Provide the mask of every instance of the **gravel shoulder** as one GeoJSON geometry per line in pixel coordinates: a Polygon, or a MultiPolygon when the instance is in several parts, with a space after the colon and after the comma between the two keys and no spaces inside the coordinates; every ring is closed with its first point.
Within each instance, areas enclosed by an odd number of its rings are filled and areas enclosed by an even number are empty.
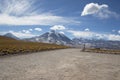
{"type": "Polygon", "coordinates": [[[35,53],[18,55],[10,56],[4,56],[0,57],[0,80],[120,80],[120,55],[107,54],[93,53],[85,52],[81,52],[80,49],[60,49],[62,50],[58,50],[39,52],[35,53]]]}

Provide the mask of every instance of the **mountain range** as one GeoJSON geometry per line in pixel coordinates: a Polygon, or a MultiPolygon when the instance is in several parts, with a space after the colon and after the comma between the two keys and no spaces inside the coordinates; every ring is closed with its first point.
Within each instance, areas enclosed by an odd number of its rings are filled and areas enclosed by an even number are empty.
{"type": "MultiPolygon", "coordinates": [[[[86,47],[94,48],[98,48],[111,49],[120,49],[120,41],[113,41],[101,39],[91,39],[79,38],[75,38],[71,39],[66,36],[65,34],[57,32],[58,31],[51,30],[53,31],[47,32],[39,36],[33,37],[31,38],[21,39],[25,41],[40,42],[53,44],[64,45],[75,47],[83,47],[83,43],[84,45],[85,43],[86,47]]],[[[11,33],[8,33],[4,35],[4,36],[16,39],[17,40],[21,40],[19,38],[15,36],[11,33]]]]}
{"type": "Polygon", "coordinates": [[[47,32],[39,36],[31,38],[26,39],[24,39],[28,41],[39,42],[50,43],[55,44],[66,45],[71,44],[72,40],[70,39],[62,33],[59,33],[53,30],[49,32],[47,32]]]}
{"type": "Polygon", "coordinates": [[[72,40],[77,47],[77,45],[81,45],[85,44],[89,46],[91,48],[98,48],[111,49],[118,49],[119,51],[120,47],[120,41],[113,41],[101,39],[91,39],[79,38],[75,38],[72,40]]]}

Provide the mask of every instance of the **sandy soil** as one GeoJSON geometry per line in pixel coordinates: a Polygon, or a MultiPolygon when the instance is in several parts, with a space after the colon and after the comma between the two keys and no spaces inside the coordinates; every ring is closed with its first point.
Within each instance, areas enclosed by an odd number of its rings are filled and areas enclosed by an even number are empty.
{"type": "Polygon", "coordinates": [[[0,80],[120,80],[120,55],[106,54],[94,53],[82,52],[81,53],[79,49],[62,49],[64,50],[59,50],[40,52],[36,53],[19,55],[11,56],[0,57],[0,80]]]}

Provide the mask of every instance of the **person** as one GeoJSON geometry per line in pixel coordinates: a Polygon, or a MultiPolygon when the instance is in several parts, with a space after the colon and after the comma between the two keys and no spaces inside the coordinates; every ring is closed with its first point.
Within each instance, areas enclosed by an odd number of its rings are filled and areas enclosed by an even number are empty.
{"type": "Polygon", "coordinates": [[[83,45],[82,51],[85,51],[85,42],[83,45]]]}

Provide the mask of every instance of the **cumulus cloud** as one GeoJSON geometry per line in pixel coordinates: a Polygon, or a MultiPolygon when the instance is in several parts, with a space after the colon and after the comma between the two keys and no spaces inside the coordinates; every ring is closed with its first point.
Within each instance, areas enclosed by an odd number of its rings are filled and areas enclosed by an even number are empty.
{"type": "Polygon", "coordinates": [[[32,33],[28,30],[22,30],[23,33],[32,33]]]}
{"type": "Polygon", "coordinates": [[[92,39],[92,38],[101,39],[112,40],[116,41],[120,41],[120,35],[110,34],[102,34],[94,32],[89,32],[91,31],[87,32],[89,31],[85,32],[87,31],[79,31],[71,30],[66,31],[70,33],[74,36],[77,37],[87,38],[92,39]]]}
{"type": "Polygon", "coordinates": [[[33,31],[33,29],[29,29],[29,31],[33,31]]]}
{"type": "Polygon", "coordinates": [[[120,35],[120,30],[118,32],[120,35]]]}
{"type": "Polygon", "coordinates": [[[66,29],[65,26],[61,25],[55,25],[49,29],[54,30],[65,30],[66,29]]]}
{"type": "Polygon", "coordinates": [[[34,30],[38,31],[42,31],[42,29],[40,28],[35,28],[34,30]]]}
{"type": "Polygon", "coordinates": [[[107,4],[103,4],[99,5],[98,3],[89,3],[88,5],[87,3],[83,10],[81,14],[81,16],[92,15],[97,17],[103,19],[111,17],[118,17],[119,15],[115,12],[109,10],[109,6],[107,4]]]}
{"type": "Polygon", "coordinates": [[[60,16],[53,15],[52,13],[44,12],[38,13],[41,11],[37,9],[40,9],[36,6],[35,8],[33,4],[36,0],[0,0],[1,1],[0,4],[0,25],[51,25],[66,24],[79,24],[79,21],[74,20],[76,19],[68,18],[60,16]]]}
{"type": "Polygon", "coordinates": [[[91,31],[89,30],[91,29],[87,28],[83,31],[91,31]]]}
{"type": "Polygon", "coordinates": [[[32,29],[26,29],[28,30],[23,30],[20,32],[27,33],[32,33],[30,32],[34,30],[32,29]]]}

